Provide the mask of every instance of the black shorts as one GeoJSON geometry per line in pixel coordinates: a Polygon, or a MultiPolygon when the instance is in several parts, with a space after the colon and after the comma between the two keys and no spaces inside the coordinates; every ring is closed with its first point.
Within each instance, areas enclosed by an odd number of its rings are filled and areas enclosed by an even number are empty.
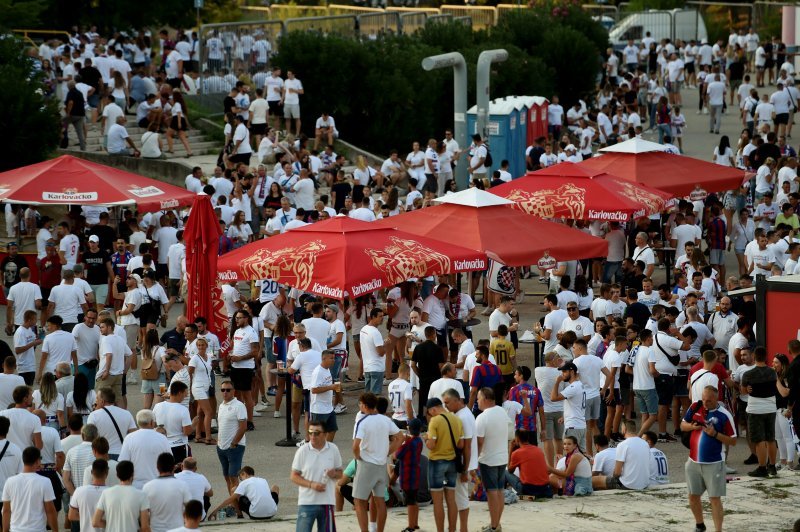
{"type": "Polygon", "coordinates": [[[670,406],[674,395],[674,380],[672,375],[661,374],[655,378],[656,391],[658,396],[658,406],[670,406]]]}
{"type": "Polygon", "coordinates": [[[147,117],[145,117],[138,121],[138,126],[141,128],[145,128],[149,127],[150,122],[147,117]]]}
{"type": "MultiPolygon", "coordinates": [[[[238,504],[240,511],[248,515],[250,519],[259,520],[263,520],[270,519],[274,516],[264,517],[255,517],[250,514],[250,508],[252,503],[247,496],[241,495],[238,500],[238,504]]],[[[279,503],[279,494],[271,490],[271,495],[277,506],[279,503]]]]}
{"type": "Polygon", "coordinates": [[[282,106],[279,101],[267,101],[268,105],[269,111],[272,114],[277,114],[282,117],[282,112],[279,110],[283,107],[282,106]]]}
{"type": "Polygon", "coordinates": [[[255,370],[252,368],[231,368],[230,373],[231,381],[236,391],[251,391],[255,370]]]}
{"type": "Polygon", "coordinates": [[[693,74],[695,71],[695,65],[694,61],[689,63],[685,63],[685,72],[689,74],[693,74]]]}
{"type": "Polygon", "coordinates": [[[253,135],[265,135],[266,133],[267,124],[265,123],[261,123],[263,124],[252,124],[250,128],[250,133],[253,135]]]}
{"type": "Polygon", "coordinates": [[[622,404],[620,391],[618,388],[614,388],[612,394],[611,390],[607,390],[605,399],[610,398],[610,402],[606,403],[608,407],[612,407],[621,406],[622,404]]]}
{"type": "Polygon", "coordinates": [[[688,397],[689,393],[688,388],[688,375],[683,375],[679,374],[674,377],[674,397],[688,397]]]}
{"type": "Polygon", "coordinates": [[[765,414],[749,414],[747,420],[748,435],[751,443],[770,442],[775,441],[775,426],[776,412],[765,414]]]}
{"type": "Polygon", "coordinates": [[[403,489],[403,493],[406,506],[412,506],[410,505],[416,506],[418,503],[418,489],[403,489]]]}
{"type": "Polygon", "coordinates": [[[788,124],[789,114],[787,113],[779,113],[781,114],[776,114],[774,122],[775,122],[775,125],[779,125],[783,124],[784,125],[788,124]]]}
{"type": "Polygon", "coordinates": [[[51,290],[51,288],[41,288],[42,302],[43,307],[46,307],[49,302],[49,297],[51,290]]]}
{"type": "Polygon", "coordinates": [[[249,164],[252,154],[252,152],[242,154],[238,153],[229,157],[229,162],[236,164],[240,163],[249,164]]]}
{"type": "Polygon", "coordinates": [[[447,334],[446,329],[436,329],[437,343],[438,346],[446,348],[448,346],[447,339],[448,335],[447,334]]]}
{"type": "Polygon", "coordinates": [[[188,126],[185,118],[181,119],[179,124],[178,116],[173,116],[171,119],[169,128],[175,131],[188,131],[188,126]]]}
{"type": "Polygon", "coordinates": [[[314,413],[310,413],[310,421],[321,422],[324,427],[326,432],[329,433],[338,431],[338,426],[335,412],[332,411],[326,414],[314,413]]]}
{"type": "Polygon", "coordinates": [[[437,190],[437,179],[435,175],[425,173],[426,181],[423,190],[435,193],[437,190]]]}
{"type": "Polygon", "coordinates": [[[168,264],[164,263],[165,264],[159,263],[156,266],[156,272],[158,276],[159,279],[167,278],[169,272],[168,268],[168,264]]]}
{"type": "Polygon", "coordinates": [[[168,80],[167,78],[167,82],[173,89],[180,88],[182,80],[181,78],[169,78],[168,80]]]}

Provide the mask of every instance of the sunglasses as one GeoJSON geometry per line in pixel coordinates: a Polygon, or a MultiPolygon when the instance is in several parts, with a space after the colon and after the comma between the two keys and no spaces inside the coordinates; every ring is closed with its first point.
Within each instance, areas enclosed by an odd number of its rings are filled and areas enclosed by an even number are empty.
{"type": "Polygon", "coordinates": [[[576,311],[579,310],[575,307],[569,307],[568,306],[567,311],[576,311]]]}
{"type": "Polygon", "coordinates": [[[231,388],[221,388],[221,390],[223,393],[227,392],[231,392],[234,390],[231,388]]]}
{"type": "Polygon", "coordinates": [[[319,435],[324,433],[321,431],[316,431],[310,430],[309,429],[308,434],[313,436],[314,435],[319,435]]]}

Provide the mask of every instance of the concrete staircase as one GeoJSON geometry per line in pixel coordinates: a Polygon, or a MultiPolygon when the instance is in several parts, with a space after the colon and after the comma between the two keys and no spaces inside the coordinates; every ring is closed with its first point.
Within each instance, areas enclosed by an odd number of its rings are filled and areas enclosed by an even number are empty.
{"type": "MultiPolygon", "coordinates": [[[[210,139],[199,130],[193,129],[186,132],[193,155],[217,155],[221,149],[221,143],[210,139]]],[[[103,153],[102,142],[102,132],[99,123],[88,131],[86,146],[86,151],[103,153]]],[[[161,135],[162,145],[162,153],[165,159],[185,159],[187,152],[177,136],[173,137],[174,142],[173,147],[174,153],[166,153],[167,145],[166,132],[161,135]]],[[[146,130],[135,125],[131,119],[126,127],[127,131],[137,147],[141,148],[141,136],[146,130]]],[[[74,129],[70,126],[69,135],[70,146],[66,151],[80,151],[74,129]]]]}

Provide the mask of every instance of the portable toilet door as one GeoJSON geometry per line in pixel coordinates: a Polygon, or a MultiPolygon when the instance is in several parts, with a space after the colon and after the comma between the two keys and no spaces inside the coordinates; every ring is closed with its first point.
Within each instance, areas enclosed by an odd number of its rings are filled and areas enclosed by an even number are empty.
{"type": "Polygon", "coordinates": [[[521,96],[520,100],[526,102],[528,118],[527,125],[527,134],[526,147],[532,145],[535,139],[543,136],[547,137],[548,127],[547,113],[549,105],[549,101],[545,98],[540,96],[521,96]]]}
{"type": "MultiPolygon", "coordinates": [[[[504,159],[512,160],[513,156],[513,151],[510,126],[511,116],[514,107],[512,103],[492,99],[489,104],[489,115],[487,123],[488,139],[483,139],[487,143],[491,152],[493,163],[488,170],[487,177],[491,180],[492,173],[500,167],[500,162],[504,159]]],[[[467,124],[470,137],[477,132],[477,106],[473,106],[467,112],[467,124]]]]}

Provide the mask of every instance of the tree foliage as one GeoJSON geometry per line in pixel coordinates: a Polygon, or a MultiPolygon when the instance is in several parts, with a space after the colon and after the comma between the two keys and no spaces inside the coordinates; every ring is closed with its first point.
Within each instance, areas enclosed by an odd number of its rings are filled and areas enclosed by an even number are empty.
{"type": "Polygon", "coordinates": [[[42,91],[37,89],[40,83],[39,77],[35,72],[33,61],[26,55],[23,43],[15,37],[5,34],[0,36],[0,92],[3,96],[3,104],[0,108],[0,122],[3,126],[0,130],[0,171],[39,162],[44,159],[56,148],[59,138],[59,114],[54,102],[46,99],[42,91]]]}
{"type": "Polygon", "coordinates": [[[453,74],[448,70],[423,71],[421,61],[428,56],[457,51],[464,55],[468,69],[468,102],[476,102],[475,73],[477,59],[483,50],[503,48],[509,52],[508,61],[492,65],[491,98],[513,95],[540,95],[548,97],[558,93],[566,105],[593,90],[599,67],[599,46],[605,47],[605,31],[577,8],[566,15],[551,16],[540,9],[533,9],[503,18],[498,26],[490,31],[471,32],[458,22],[430,25],[412,36],[386,36],[379,39],[361,42],[334,35],[293,32],[282,39],[274,63],[284,69],[292,68],[304,84],[305,95],[302,100],[303,115],[306,126],[326,109],[334,116],[343,136],[353,143],[379,153],[387,153],[389,148],[407,149],[412,139],[438,138],[453,121],[453,74]]]}
{"type": "Polygon", "coordinates": [[[21,28],[28,28],[38,26],[41,14],[44,10],[46,6],[46,0],[0,0],[0,28],[5,30],[21,28]]]}

